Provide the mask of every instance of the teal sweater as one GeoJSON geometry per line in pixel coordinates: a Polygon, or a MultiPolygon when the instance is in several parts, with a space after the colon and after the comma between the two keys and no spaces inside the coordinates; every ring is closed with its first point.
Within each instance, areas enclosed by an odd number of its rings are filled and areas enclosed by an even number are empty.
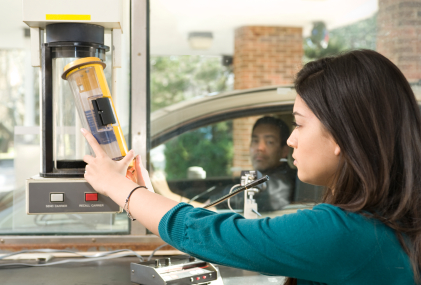
{"type": "Polygon", "coordinates": [[[409,259],[401,247],[393,230],[376,220],[367,218],[359,214],[347,212],[329,204],[319,204],[311,210],[299,210],[295,213],[273,218],[256,219],[250,220],[234,213],[220,214],[201,208],[196,208],[184,203],[180,203],[170,210],[161,220],[159,226],[159,233],[162,239],[179,250],[204,260],[218,264],[235,267],[270,275],[288,276],[298,278],[298,284],[394,284],[398,285],[415,284],[409,259]]]}

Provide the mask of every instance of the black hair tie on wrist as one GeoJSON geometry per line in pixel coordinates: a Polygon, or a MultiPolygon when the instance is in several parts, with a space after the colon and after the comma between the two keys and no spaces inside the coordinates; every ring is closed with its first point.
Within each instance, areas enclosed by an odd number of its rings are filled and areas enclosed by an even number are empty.
{"type": "Polygon", "coordinates": [[[123,207],[124,210],[126,211],[127,215],[131,220],[131,221],[135,221],[137,219],[134,219],[129,210],[129,201],[131,196],[134,191],[140,188],[142,188],[149,189],[145,186],[138,186],[136,187],[132,190],[131,191],[125,201],[125,203],[123,207]]]}

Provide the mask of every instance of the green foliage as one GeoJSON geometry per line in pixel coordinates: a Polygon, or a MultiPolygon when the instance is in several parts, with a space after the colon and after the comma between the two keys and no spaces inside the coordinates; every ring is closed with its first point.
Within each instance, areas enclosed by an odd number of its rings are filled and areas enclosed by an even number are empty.
{"type": "Polygon", "coordinates": [[[207,177],[226,176],[230,175],[230,169],[232,165],[233,153],[232,126],[232,121],[215,124],[192,131],[181,135],[168,142],[165,149],[166,165],[165,170],[167,174],[167,179],[171,180],[176,179],[182,179],[187,177],[187,169],[192,166],[200,166],[206,171],[207,177]]]}
{"type": "Polygon", "coordinates": [[[354,23],[350,25],[334,29],[329,32],[329,42],[326,48],[314,45],[309,38],[304,39],[304,52],[306,61],[317,59],[327,56],[334,55],[346,50],[361,49],[369,49],[376,50],[377,26],[377,13],[370,18],[354,23]]]}
{"type": "MultiPolygon", "coordinates": [[[[157,56],[151,58],[151,107],[152,111],[195,97],[208,95],[209,93],[226,91],[231,88],[228,81],[232,73],[231,69],[222,65],[220,57],[200,56],[157,56]]],[[[165,149],[167,179],[181,179],[187,177],[187,168],[193,166],[200,166],[206,171],[208,177],[217,176],[225,176],[229,174],[233,156],[232,129],[231,122],[223,122],[186,133],[175,138],[168,142],[165,149]]]]}
{"type": "Polygon", "coordinates": [[[213,92],[220,92],[225,91],[229,88],[227,81],[231,73],[231,69],[221,65],[221,57],[199,56],[156,56],[151,58],[151,110],[153,111],[176,103],[184,100],[199,96],[203,96],[213,92]]]}
{"type": "Polygon", "coordinates": [[[347,48],[340,38],[336,37],[331,37],[328,44],[327,48],[317,47],[313,45],[307,40],[305,41],[304,48],[304,53],[306,58],[312,60],[317,59],[336,54],[347,49],[347,48]]]}

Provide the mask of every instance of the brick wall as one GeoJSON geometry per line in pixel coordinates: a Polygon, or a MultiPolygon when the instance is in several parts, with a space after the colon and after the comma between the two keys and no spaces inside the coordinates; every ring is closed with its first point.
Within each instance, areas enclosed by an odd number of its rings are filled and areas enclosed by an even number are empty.
{"type": "Polygon", "coordinates": [[[274,85],[289,84],[293,82],[294,75],[301,65],[303,54],[303,46],[302,29],[293,27],[246,26],[239,28],[235,31],[234,70],[235,78],[234,89],[246,89],[274,85]]]}
{"type": "MultiPolygon", "coordinates": [[[[235,89],[244,89],[289,84],[293,83],[294,77],[301,67],[304,52],[303,47],[302,28],[292,27],[252,26],[246,26],[237,29],[235,32],[235,46],[233,67],[235,79],[234,84],[235,89]]],[[[252,169],[249,153],[251,130],[254,123],[259,117],[249,117],[247,118],[234,120],[233,124],[234,142],[234,151],[233,166],[235,170],[233,175],[239,175],[240,169],[245,170],[252,169]]]]}
{"type": "Polygon", "coordinates": [[[378,24],[377,51],[381,53],[387,57],[397,65],[405,75],[409,82],[416,82],[421,79],[421,0],[414,1],[402,0],[379,0],[378,24]]]}
{"type": "Polygon", "coordinates": [[[242,170],[252,170],[251,162],[249,154],[250,139],[252,130],[252,127],[259,116],[252,116],[249,117],[238,119],[233,120],[233,137],[234,155],[233,159],[234,175],[239,176],[242,170]]]}

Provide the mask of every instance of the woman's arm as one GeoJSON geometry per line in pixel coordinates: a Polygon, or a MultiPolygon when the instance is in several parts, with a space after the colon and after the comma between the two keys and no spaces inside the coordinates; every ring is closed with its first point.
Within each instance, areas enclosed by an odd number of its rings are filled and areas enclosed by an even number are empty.
{"type": "MultiPolygon", "coordinates": [[[[87,164],[84,177],[96,191],[109,197],[123,208],[126,199],[132,189],[140,185],[145,186],[153,192],[153,189],[149,177],[148,172],[144,167],[139,156],[136,159],[136,168],[138,184],[126,178],[126,172],[128,167],[134,156],[132,150],[121,161],[115,162],[104,152],[92,134],[82,128],[82,132],[95,153],[96,157],[85,155],[84,160],[87,164]]],[[[158,227],[160,221],[165,214],[178,203],[162,196],[149,191],[143,188],[139,188],[130,196],[129,208],[130,214],[152,232],[159,236],[158,227]]]]}
{"type": "MultiPolygon", "coordinates": [[[[245,219],[240,215],[233,213],[219,214],[174,201],[144,189],[138,189],[131,196],[129,209],[131,214],[150,230],[157,235],[161,232],[161,238],[176,248],[204,260],[272,275],[283,275],[332,284],[339,284],[348,276],[353,276],[368,265],[374,256],[386,248],[383,241],[389,241],[395,238],[394,232],[390,230],[380,223],[375,227],[370,220],[358,214],[346,212],[335,206],[323,204],[316,206],[314,210],[300,210],[295,213],[271,219],[245,219]]],[[[122,207],[130,191],[138,185],[125,177],[127,168],[134,155],[131,151],[119,162],[112,161],[101,148],[92,135],[85,130],[84,134],[96,154],[96,158],[89,156],[83,157],[87,164],[85,178],[97,191],[110,197],[122,207]]],[[[149,176],[138,158],[135,168],[138,173],[138,183],[152,189],[149,176]]],[[[402,265],[403,259],[397,258],[395,263],[390,265],[391,273],[396,274],[407,265],[402,265]]],[[[400,246],[396,239],[396,247],[400,246]]]]}

